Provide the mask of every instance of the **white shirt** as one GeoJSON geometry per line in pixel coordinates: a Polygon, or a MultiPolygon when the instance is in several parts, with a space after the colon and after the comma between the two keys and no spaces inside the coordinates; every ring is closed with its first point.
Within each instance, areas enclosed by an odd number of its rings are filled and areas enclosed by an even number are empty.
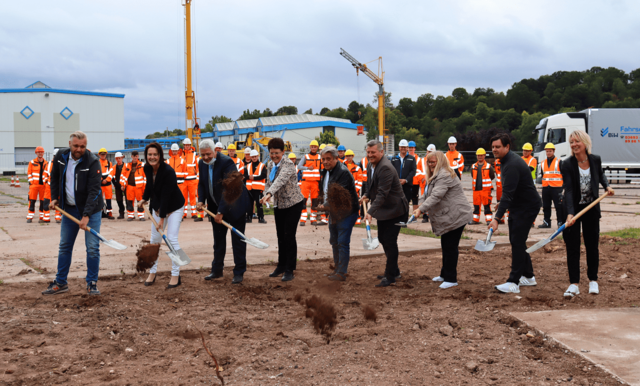
{"type": "Polygon", "coordinates": [[[329,179],[330,175],[330,171],[328,169],[327,172],[325,176],[324,187],[324,201],[327,202],[328,188],[329,179]]]}
{"type": "Polygon", "coordinates": [[[80,160],[73,160],[71,153],[68,161],[67,168],[65,178],[65,188],[66,204],[73,205],[71,206],[76,206],[75,197],[75,169],[80,160]]]}

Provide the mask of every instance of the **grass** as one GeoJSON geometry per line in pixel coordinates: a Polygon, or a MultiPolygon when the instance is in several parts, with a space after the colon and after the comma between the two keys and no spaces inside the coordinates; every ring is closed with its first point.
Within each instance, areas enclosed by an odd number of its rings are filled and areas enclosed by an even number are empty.
{"type": "Polygon", "coordinates": [[[27,258],[20,258],[20,259],[23,263],[36,271],[41,274],[42,274],[47,271],[46,270],[39,266],[37,266],[31,261],[27,258]]]}
{"type": "Polygon", "coordinates": [[[624,203],[621,205],[632,205],[629,203],[624,203]]]}
{"type": "MultiPolygon", "coordinates": [[[[440,236],[435,235],[432,231],[423,231],[416,229],[410,228],[401,228],[399,233],[410,235],[440,239],[440,236]]],[[[355,225],[355,227],[362,228],[366,229],[366,225],[363,224],[359,225],[355,225]]],[[[371,230],[376,230],[378,229],[376,225],[370,225],[371,230]]],[[[463,234],[462,239],[469,239],[471,238],[463,234]]]]}
{"type": "Polygon", "coordinates": [[[624,229],[618,230],[604,233],[604,235],[606,235],[614,237],[618,237],[626,239],[636,239],[640,238],[640,228],[626,228],[624,229]]]}
{"type": "Polygon", "coordinates": [[[640,205],[640,201],[636,201],[635,205],[636,203],[636,205],[640,205]]]}
{"type": "Polygon", "coordinates": [[[4,284],[4,281],[2,280],[0,280],[0,285],[4,284]]]}
{"type": "Polygon", "coordinates": [[[263,206],[263,209],[264,215],[273,215],[274,213],[273,207],[269,208],[266,208],[266,206],[263,206]]]}

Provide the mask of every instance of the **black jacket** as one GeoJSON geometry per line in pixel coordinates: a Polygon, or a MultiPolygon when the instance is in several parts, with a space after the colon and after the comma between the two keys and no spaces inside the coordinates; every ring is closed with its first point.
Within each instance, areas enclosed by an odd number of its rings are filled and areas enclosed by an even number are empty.
{"type": "Polygon", "coordinates": [[[542,205],[541,199],[536,188],[529,168],[522,158],[510,151],[500,160],[501,164],[502,197],[496,214],[496,218],[502,218],[507,210],[511,212],[520,212],[522,213],[534,211],[538,211],[542,205]]]}
{"type": "Polygon", "coordinates": [[[341,214],[341,217],[346,217],[359,211],[359,202],[355,187],[355,182],[352,174],[344,163],[338,160],[335,167],[330,171],[323,169],[321,171],[321,178],[319,188],[320,193],[323,200],[324,201],[323,206],[330,209],[330,206],[328,202],[324,200],[324,186],[327,172],[329,172],[329,176],[328,187],[333,183],[337,183],[344,188],[349,191],[352,203],[352,211],[348,214],[341,214]]]}
{"type": "Polygon", "coordinates": [[[200,160],[199,167],[198,202],[206,203],[209,210],[215,214],[220,213],[225,217],[227,221],[232,221],[236,220],[242,216],[245,216],[249,207],[249,201],[248,192],[244,185],[241,196],[231,204],[227,203],[222,196],[223,188],[222,181],[226,178],[228,174],[237,171],[236,163],[229,157],[219,152],[216,154],[216,161],[213,166],[213,198],[209,192],[209,165],[200,160]]]}
{"type": "MultiPolygon", "coordinates": [[[[102,175],[101,166],[98,158],[87,149],[75,168],[75,202],[79,212],[84,216],[90,216],[103,210],[104,202],[101,187],[102,175]]],[[[66,148],[60,150],[53,159],[53,164],[51,172],[51,196],[52,200],[57,200],[60,208],[65,209],[66,168],[70,155],[70,148],[66,148]]]]}
{"type": "Polygon", "coordinates": [[[368,213],[378,220],[389,220],[403,215],[408,212],[409,206],[397,173],[388,158],[383,157],[375,167],[369,163],[367,170],[367,187],[364,196],[368,197],[370,201],[368,213]]]}
{"type": "MultiPolygon", "coordinates": [[[[577,160],[574,155],[562,162],[560,167],[563,179],[564,199],[563,203],[566,215],[575,215],[577,212],[577,206],[580,201],[581,197],[579,168],[577,160]]],[[[608,181],[603,171],[601,163],[601,159],[599,155],[588,154],[590,169],[592,193],[596,200],[599,196],[599,184],[605,189],[609,186],[608,181]]],[[[590,210],[596,211],[599,219],[601,217],[600,202],[590,210]]]]}
{"type": "Polygon", "coordinates": [[[406,181],[404,187],[413,185],[413,178],[415,175],[417,167],[415,157],[407,153],[404,159],[404,165],[399,155],[398,154],[391,158],[391,162],[398,174],[399,179],[405,179],[406,181]]]}
{"type": "Polygon", "coordinates": [[[158,213],[160,218],[166,218],[167,215],[183,207],[185,203],[184,197],[178,186],[176,174],[172,167],[163,162],[159,165],[155,180],[155,182],[153,176],[153,168],[149,163],[145,163],[144,170],[147,181],[143,195],[143,200],[150,200],[150,208],[154,210],[158,213]]]}

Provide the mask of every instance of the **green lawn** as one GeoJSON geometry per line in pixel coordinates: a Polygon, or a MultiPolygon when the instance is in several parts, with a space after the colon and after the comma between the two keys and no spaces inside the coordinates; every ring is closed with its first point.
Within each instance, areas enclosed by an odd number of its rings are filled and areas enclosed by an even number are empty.
{"type": "Polygon", "coordinates": [[[633,238],[637,239],[640,238],[640,228],[626,228],[624,229],[618,230],[604,233],[604,235],[613,236],[611,237],[629,238],[633,238]]]}
{"type": "MultiPolygon", "coordinates": [[[[400,233],[410,235],[434,238],[440,239],[440,236],[435,235],[432,231],[424,231],[413,228],[407,227],[400,229],[400,233]]],[[[355,225],[355,227],[363,228],[367,229],[365,224],[360,225],[355,225]]],[[[370,227],[373,231],[378,229],[376,225],[372,225],[370,227]]],[[[464,239],[469,239],[471,238],[463,234],[461,238],[464,239]]]]}

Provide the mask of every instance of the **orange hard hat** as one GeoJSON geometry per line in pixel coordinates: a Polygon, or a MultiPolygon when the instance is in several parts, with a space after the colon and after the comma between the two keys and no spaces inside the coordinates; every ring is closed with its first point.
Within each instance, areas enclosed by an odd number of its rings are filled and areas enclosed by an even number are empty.
{"type": "Polygon", "coordinates": [[[37,148],[36,146],[35,153],[41,152],[44,152],[45,151],[43,147],[42,146],[38,146],[37,148]]]}

